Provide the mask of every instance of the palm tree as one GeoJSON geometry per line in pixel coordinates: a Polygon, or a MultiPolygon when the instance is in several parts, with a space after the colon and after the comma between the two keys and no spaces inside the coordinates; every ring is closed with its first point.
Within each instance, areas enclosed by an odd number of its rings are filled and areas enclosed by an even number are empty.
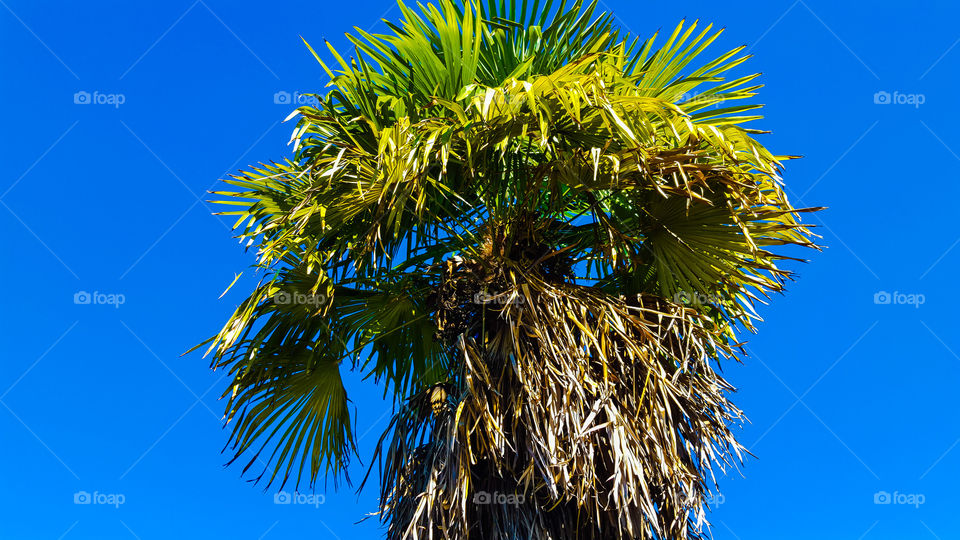
{"type": "Polygon", "coordinates": [[[256,480],[313,486],[320,475],[343,479],[357,446],[341,370],[355,369],[379,382],[395,404],[393,418],[376,448],[382,517],[389,539],[702,538],[706,533],[706,502],[716,488],[715,470],[739,465],[744,450],[732,433],[744,416],[727,398],[733,388],[718,372],[722,361],[739,361],[738,333],[754,330],[754,304],[790,278],[770,246],[816,246],[799,216],[782,191],[781,161],[753,138],[762,131],[746,127],[760,105],[733,103],[754,96],[756,74],[728,80],[728,73],[747,59],[740,47],[704,62],[699,55],[721,32],[681,22],[662,45],[623,34],[595,5],[490,1],[488,5],[440,0],[440,4],[401,9],[403,18],[382,35],[347,35],[356,50],[349,62],[330,45],[331,64],[310,48],[333,82],[315,106],[299,107],[291,160],[256,166],[226,181],[232,188],[225,191],[240,238],[256,248],[259,284],[210,343],[214,368],[228,369],[233,381],[226,393],[231,453],[262,471],[256,480]]]}

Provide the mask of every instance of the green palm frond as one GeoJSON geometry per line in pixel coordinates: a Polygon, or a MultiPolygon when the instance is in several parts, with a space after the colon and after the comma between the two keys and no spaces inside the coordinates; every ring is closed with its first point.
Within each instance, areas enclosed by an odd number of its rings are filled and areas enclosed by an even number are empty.
{"type": "Polygon", "coordinates": [[[818,247],[799,216],[818,208],[793,208],[782,190],[781,161],[757,141],[756,75],[731,76],[746,59],[742,46],[703,61],[703,52],[721,35],[710,26],[681,22],[661,45],[657,36],[642,41],[618,30],[611,14],[598,12],[596,2],[440,2],[412,8],[401,4],[402,18],[381,35],[355,30],[352,55],[310,48],[332,81],[315,106],[299,108],[292,159],[243,170],[220,192],[242,240],[255,249],[262,281],[210,343],[215,365],[233,376],[227,407],[234,458],[260,464],[265,482],[314,484],[319,474],[344,475],[356,447],[341,368],[354,369],[380,382],[398,411],[380,441],[381,512],[389,538],[702,538],[706,533],[705,502],[715,487],[713,469],[736,465],[743,451],[732,432],[744,416],[727,398],[732,388],[715,369],[724,360],[739,361],[737,333],[754,329],[754,303],[789,280],[778,246],[818,247]],[[513,494],[510,502],[478,503],[479,494],[513,494]]]}

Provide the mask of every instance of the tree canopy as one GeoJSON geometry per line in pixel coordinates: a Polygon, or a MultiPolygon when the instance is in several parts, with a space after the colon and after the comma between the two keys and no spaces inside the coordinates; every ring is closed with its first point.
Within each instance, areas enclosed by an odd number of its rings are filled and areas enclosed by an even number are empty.
{"type": "Polygon", "coordinates": [[[242,240],[255,249],[261,281],[210,343],[214,367],[228,370],[233,379],[226,393],[231,451],[267,484],[313,485],[321,475],[342,476],[355,452],[355,430],[340,370],[353,368],[380,382],[396,411],[379,444],[374,466],[381,482],[381,515],[390,538],[697,538],[705,534],[705,503],[715,488],[714,468],[736,465],[743,451],[732,430],[743,418],[719,369],[722,361],[739,361],[738,332],[754,330],[754,303],[783,288],[791,273],[777,265],[791,256],[771,251],[781,246],[816,247],[799,213],[787,200],[780,175],[782,162],[755,139],[757,74],[729,77],[747,58],[741,47],[705,59],[703,52],[721,32],[683,21],[664,39],[629,36],[592,2],[441,2],[412,8],[400,3],[402,18],[377,35],[355,28],[352,55],[309,48],[332,81],[315,105],[297,109],[292,158],[252,167],[230,179],[221,194],[242,240]]]}

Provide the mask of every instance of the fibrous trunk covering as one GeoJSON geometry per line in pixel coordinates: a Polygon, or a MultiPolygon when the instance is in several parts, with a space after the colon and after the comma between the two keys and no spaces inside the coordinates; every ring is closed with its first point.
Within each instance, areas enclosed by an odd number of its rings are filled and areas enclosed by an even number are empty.
{"type": "Polygon", "coordinates": [[[732,388],[710,365],[712,357],[733,355],[725,343],[713,340],[696,311],[646,295],[616,297],[573,284],[543,267],[570,267],[548,253],[533,261],[517,261],[516,268],[527,269],[523,280],[511,268],[485,261],[447,260],[443,281],[434,298],[439,339],[448,339],[452,357],[459,358],[459,373],[450,381],[414,396],[394,419],[392,439],[385,453],[383,503],[389,538],[521,538],[537,539],[680,538],[700,536],[712,464],[742,450],[727,426],[741,419],[741,413],[723,394],[732,388]]]}

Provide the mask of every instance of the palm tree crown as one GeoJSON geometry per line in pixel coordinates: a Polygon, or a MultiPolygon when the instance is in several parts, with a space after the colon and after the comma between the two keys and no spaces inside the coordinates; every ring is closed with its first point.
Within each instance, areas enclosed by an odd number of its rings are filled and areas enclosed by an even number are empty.
{"type": "Polygon", "coordinates": [[[332,90],[299,111],[292,159],[251,168],[226,182],[239,235],[256,249],[261,282],[210,342],[214,367],[228,369],[233,380],[225,395],[234,457],[267,464],[258,480],[313,485],[320,475],[344,476],[356,446],[341,369],[356,369],[380,382],[395,402],[395,413],[377,448],[382,508],[388,538],[699,538],[705,534],[705,502],[715,487],[714,468],[737,464],[743,450],[731,432],[743,415],[726,397],[733,388],[717,373],[721,361],[738,359],[737,331],[753,329],[755,300],[782,287],[790,273],[779,268],[773,245],[815,246],[798,213],[783,194],[780,161],[753,138],[761,131],[743,126],[760,105],[736,103],[754,95],[756,74],[728,80],[727,73],[747,59],[740,47],[704,62],[699,55],[720,33],[681,22],[662,44],[622,34],[596,4],[454,3],[444,0],[415,10],[401,4],[403,19],[376,36],[358,29],[348,37],[356,49],[349,61],[330,46],[331,65],[310,48],[330,77],[332,90]]]}

